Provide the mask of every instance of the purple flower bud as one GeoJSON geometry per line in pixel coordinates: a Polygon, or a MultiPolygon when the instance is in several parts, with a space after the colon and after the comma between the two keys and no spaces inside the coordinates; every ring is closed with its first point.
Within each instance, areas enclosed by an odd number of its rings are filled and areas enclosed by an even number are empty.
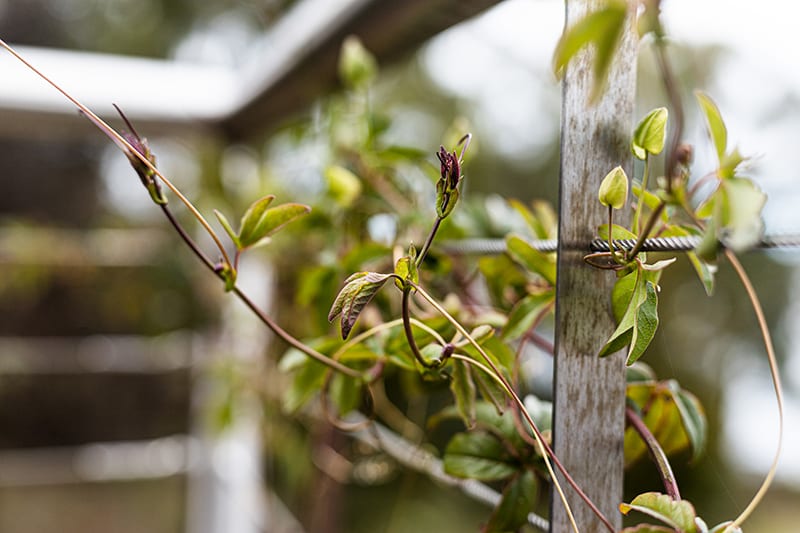
{"type": "Polygon", "coordinates": [[[460,172],[460,165],[456,152],[448,153],[442,145],[436,154],[441,164],[441,178],[445,181],[446,185],[445,190],[450,191],[455,190],[459,183],[461,177],[460,172]]]}

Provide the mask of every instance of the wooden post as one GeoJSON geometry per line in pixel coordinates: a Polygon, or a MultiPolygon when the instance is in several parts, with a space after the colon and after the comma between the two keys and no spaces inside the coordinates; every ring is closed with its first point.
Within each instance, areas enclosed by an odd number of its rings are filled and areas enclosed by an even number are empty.
{"type": "MultiPolygon", "coordinates": [[[[622,525],[617,505],[622,501],[625,386],[624,358],[622,353],[602,359],[596,355],[614,329],[610,308],[610,292],[615,280],[614,272],[591,268],[582,260],[599,224],[607,222],[607,211],[599,202],[597,193],[601,180],[614,166],[621,165],[631,177],[632,161],[629,147],[635,98],[636,54],[637,39],[632,21],[626,27],[622,45],[617,53],[609,75],[608,87],[599,101],[592,106],[588,101],[593,82],[591,52],[584,51],[567,66],[563,82],[558,273],[556,314],[554,396],[554,450],[579,485],[618,530],[622,525]]],[[[608,531],[590,509],[560,477],[581,533],[608,531]]],[[[601,0],[566,0],[566,25],[571,26],[588,11],[602,5],[601,0]]],[[[552,501],[551,533],[571,532],[571,527],[563,505],[555,494],[552,501]]],[[[627,220],[625,210],[615,213],[615,220],[627,220]]]]}

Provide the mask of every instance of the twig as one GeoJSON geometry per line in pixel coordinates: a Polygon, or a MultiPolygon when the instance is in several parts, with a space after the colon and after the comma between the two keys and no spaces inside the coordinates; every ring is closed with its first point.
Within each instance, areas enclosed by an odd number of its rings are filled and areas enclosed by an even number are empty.
{"type": "Polygon", "coordinates": [[[626,407],[625,413],[627,420],[644,441],[656,465],[667,493],[673,500],[677,501],[681,500],[679,489],[676,480],[665,452],[658,441],[637,413],[631,407],[626,407]]]}
{"type": "Polygon", "coordinates": [[[26,60],[9,45],[0,38],[0,47],[5,49],[29,69],[59,92],[73,104],[84,114],[123,151],[137,158],[151,171],[160,178],[163,183],[180,199],[204,228],[213,240],[228,265],[232,265],[225,248],[217,235],[203,216],[185,196],[147,158],[130,144],[126,139],[88,108],[26,60]]]}
{"type": "MultiPolygon", "coordinates": [[[[286,343],[312,358],[327,366],[353,378],[361,378],[361,373],[330,358],[306,345],[287,332],[276,323],[236,285],[232,291],[264,324],[286,343]]],[[[214,264],[199,247],[192,237],[188,234],[174,215],[167,204],[160,204],[161,209],[173,227],[185,243],[209,270],[222,279],[214,264]]]]}
{"type": "Polygon", "coordinates": [[[746,291],[749,298],[758,322],[767,354],[770,370],[775,392],[779,418],[778,442],[771,466],[766,476],[758,490],[748,505],[732,523],[722,533],[728,533],[736,530],[746,520],[759,504],[768,490],[775,476],[782,448],[784,429],[784,401],[778,365],[771,337],[764,313],[757,295],[748,275],[734,253],[726,249],[725,254],[739,277],[746,291]]]}

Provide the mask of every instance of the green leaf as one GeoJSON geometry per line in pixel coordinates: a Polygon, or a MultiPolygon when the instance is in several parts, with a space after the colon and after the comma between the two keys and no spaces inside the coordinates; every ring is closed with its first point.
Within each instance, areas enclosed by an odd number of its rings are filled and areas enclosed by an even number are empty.
{"type": "Polygon", "coordinates": [[[343,43],[339,59],[338,70],[339,77],[345,85],[351,88],[363,87],[367,85],[376,77],[378,69],[377,62],[374,57],[363,45],[358,37],[351,35],[346,38],[343,43]]]}
{"type": "Polygon", "coordinates": [[[507,200],[511,207],[519,213],[534,236],[538,239],[547,239],[552,238],[556,235],[558,225],[557,216],[548,202],[540,200],[533,200],[531,209],[523,203],[514,199],[507,200]]]}
{"type": "Polygon", "coordinates": [[[512,309],[509,314],[507,322],[504,327],[502,333],[501,338],[509,342],[517,339],[526,333],[532,325],[541,319],[542,314],[552,309],[555,296],[555,292],[551,289],[537,294],[530,294],[521,299],[512,309]]]}
{"type": "Polygon", "coordinates": [[[717,235],[717,229],[719,224],[718,220],[719,216],[713,216],[708,222],[700,241],[693,251],[701,261],[708,263],[715,263],[720,249],[720,244],[717,235]]]}
{"type": "Polygon", "coordinates": [[[274,234],[287,224],[309,213],[312,209],[307,205],[295,203],[287,203],[275,207],[266,209],[251,235],[244,237],[240,235],[240,243],[243,248],[256,246],[265,241],[263,240],[274,234]]]}
{"type": "Polygon", "coordinates": [[[718,159],[721,163],[726,153],[727,143],[727,129],[724,123],[719,110],[714,101],[706,94],[701,91],[696,91],[695,95],[699,103],[705,117],[709,133],[718,155],[718,159]]]}
{"type": "Polygon", "coordinates": [[[717,270],[717,265],[701,260],[695,252],[691,251],[687,252],[687,256],[703,286],[705,291],[708,296],[713,295],[714,287],[715,274],[717,270]]]}
{"type": "Polygon", "coordinates": [[[501,304],[512,304],[508,300],[509,291],[514,291],[517,293],[523,293],[528,282],[528,278],[515,262],[506,254],[492,256],[485,256],[478,259],[478,267],[486,283],[488,291],[493,302],[501,304]]]}
{"type": "MultiPolygon", "coordinates": [[[[494,404],[488,401],[477,401],[475,405],[475,418],[477,426],[481,428],[489,428],[492,433],[499,436],[507,442],[512,444],[513,448],[521,453],[525,452],[531,448],[519,434],[513,416],[510,412],[499,412],[494,404]]],[[[435,427],[445,420],[462,419],[455,405],[449,405],[428,419],[428,428],[435,427]]],[[[485,375],[481,372],[474,372],[472,377],[477,381],[478,376],[485,375]]]]}
{"type": "Polygon", "coordinates": [[[484,432],[472,432],[468,433],[456,433],[446,447],[443,462],[444,472],[457,477],[475,479],[481,481],[494,481],[504,479],[513,475],[518,470],[511,463],[511,457],[498,438],[484,432]]]}
{"type": "Polygon", "coordinates": [[[291,383],[288,389],[283,395],[282,406],[285,412],[290,413],[294,413],[311,399],[317,393],[321,390],[327,368],[326,366],[316,361],[312,360],[298,351],[299,356],[290,356],[290,352],[281,360],[281,368],[286,368],[290,367],[289,361],[300,358],[300,362],[295,368],[291,383]],[[283,361],[289,359],[286,364],[283,361]]]}
{"type": "Polygon", "coordinates": [[[676,257],[672,257],[672,258],[661,260],[651,264],[646,263],[642,263],[641,266],[644,270],[655,272],[664,270],[667,267],[676,261],[677,259],[676,257]]]}
{"type": "MultiPolygon", "coordinates": [[[[642,190],[639,182],[634,182],[632,186],[632,191],[635,197],[647,207],[653,211],[657,209],[659,204],[662,202],[661,198],[649,190],[642,190]]],[[[669,214],[667,209],[663,209],[660,216],[661,220],[666,223],[669,219],[669,214]]]]}
{"type": "MultiPolygon", "coordinates": [[[[637,236],[625,228],[617,224],[613,224],[612,229],[612,236],[614,240],[618,240],[629,239],[636,240],[637,236]]],[[[608,224],[606,223],[598,226],[598,237],[603,240],[608,240],[608,224]]]]}
{"type": "Polygon", "coordinates": [[[483,533],[496,533],[519,530],[523,525],[527,524],[527,517],[529,512],[535,504],[538,492],[538,484],[535,475],[528,469],[513,478],[505,487],[500,501],[493,511],[487,523],[483,529],[483,533]]]}
{"type": "Polygon", "coordinates": [[[475,425],[476,417],[476,388],[472,378],[472,371],[470,365],[461,360],[456,359],[451,362],[453,370],[450,385],[450,389],[453,395],[457,410],[466,427],[471,430],[475,425]]]}
{"type": "MultiPolygon", "coordinates": [[[[700,259],[694,251],[689,251],[686,255],[702,284],[708,296],[713,295],[714,283],[714,279],[717,269],[717,265],[700,259]]],[[[680,237],[694,235],[700,233],[696,230],[678,226],[670,226],[662,235],[665,237],[671,237],[675,236],[680,237]]]]}
{"type": "Polygon", "coordinates": [[[609,206],[615,209],[621,209],[625,204],[628,194],[628,178],[621,166],[617,166],[608,173],[604,178],[601,183],[598,194],[599,201],[605,206],[609,206]]]}
{"type": "Polygon", "coordinates": [[[358,176],[346,168],[336,165],[326,167],[324,174],[329,192],[338,205],[345,208],[352,206],[361,194],[362,190],[362,183],[358,176]]]}
{"type": "Polygon", "coordinates": [[[590,45],[594,46],[593,66],[594,84],[591,98],[593,102],[600,94],[604,86],[610,65],[621,38],[625,24],[627,9],[625,2],[619,1],[609,1],[601,8],[588,14],[564,32],[556,48],[553,59],[553,68],[557,76],[561,77],[566,66],[573,57],[581,50],[590,45]]]}
{"type": "Polygon", "coordinates": [[[599,353],[600,358],[614,353],[630,343],[634,326],[634,318],[638,308],[643,302],[646,297],[646,293],[643,289],[643,278],[641,271],[637,269],[617,281],[612,292],[612,308],[619,325],[599,353]]]}
{"type": "Polygon", "coordinates": [[[630,304],[635,292],[640,274],[638,270],[635,270],[618,279],[613,288],[611,296],[612,302],[612,308],[615,319],[620,324],[630,304]]]}
{"type": "Polygon", "coordinates": [[[240,249],[239,239],[232,227],[230,223],[224,215],[219,211],[215,209],[214,213],[221,225],[238,249],[240,249]]]}
{"type": "Polygon", "coordinates": [[[707,439],[707,422],[703,408],[698,399],[692,394],[678,386],[677,382],[671,381],[670,388],[673,392],[673,397],[680,414],[681,421],[684,430],[688,438],[692,451],[692,460],[695,461],[704,453],[707,439]]]}
{"type": "Polygon", "coordinates": [[[339,414],[343,416],[357,409],[361,401],[361,387],[362,383],[359,379],[336,372],[333,376],[330,386],[330,398],[337,409],[339,414]]]}
{"type": "Polygon", "coordinates": [[[638,125],[634,132],[631,147],[634,156],[641,160],[645,160],[648,154],[658,155],[663,149],[665,142],[668,113],[666,107],[660,107],[649,112],[638,125]]]}
{"type": "Polygon", "coordinates": [[[652,340],[654,336],[659,322],[657,314],[657,307],[658,303],[656,287],[652,282],[646,280],[645,285],[646,293],[644,302],[638,308],[634,322],[633,333],[626,363],[628,365],[632,364],[641,357],[652,340]]]}
{"type": "MultiPolygon", "coordinates": [[[[479,343],[480,345],[493,362],[508,375],[510,375],[510,371],[514,364],[516,356],[514,351],[502,340],[492,336],[479,343]]],[[[471,344],[467,344],[458,350],[479,362],[485,364],[485,360],[471,344]]]]}
{"type": "Polygon", "coordinates": [[[508,255],[527,270],[539,275],[547,281],[550,285],[554,286],[556,281],[556,264],[553,254],[546,254],[537,250],[521,237],[511,234],[506,237],[506,247],[508,255]]]}
{"type": "MultiPolygon", "coordinates": [[[[495,331],[494,327],[488,324],[482,324],[477,326],[470,331],[470,335],[474,340],[480,344],[482,344],[494,335],[495,331]]],[[[458,343],[460,345],[465,345],[469,343],[468,339],[464,339],[458,343]]]]}
{"type": "MultiPolygon", "coordinates": [[[[473,380],[479,393],[486,402],[479,402],[478,406],[483,405],[491,405],[496,415],[501,417],[506,410],[506,406],[507,398],[504,389],[494,380],[481,371],[473,373],[473,380]]],[[[480,413],[480,408],[477,412],[480,413]]]]}
{"type": "MultiPolygon", "coordinates": [[[[240,242],[251,237],[254,233],[256,228],[264,213],[275,197],[274,195],[267,195],[252,203],[241,218],[240,227],[238,238],[240,242]]],[[[241,244],[240,249],[247,245],[241,244]]]]}
{"type": "Polygon", "coordinates": [[[738,149],[733,149],[732,151],[724,155],[720,160],[720,165],[718,171],[718,175],[722,180],[733,178],[735,175],[738,168],[741,163],[748,159],[742,156],[738,149]]]}
{"type": "Polygon", "coordinates": [[[643,269],[638,269],[618,280],[612,292],[612,308],[618,320],[618,326],[600,352],[599,357],[610,355],[629,344],[627,363],[629,366],[642,355],[654,336],[658,324],[656,284],[660,272],[650,272],[643,269]]]}
{"type": "Polygon", "coordinates": [[[631,365],[626,368],[626,382],[629,384],[641,382],[651,382],[656,380],[656,375],[650,366],[640,361],[638,361],[632,365],[631,365]]]}
{"type": "Polygon", "coordinates": [[[638,495],[630,504],[622,503],[619,507],[621,512],[626,515],[632,510],[638,511],[658,520],[683,533],[696,533],[695,519],[696,515],[694,507],[686,500],[675,501],[667,495],[653,492],[638,495]]]}
{"type": "Polygon", "coordinates": [[[394,273],[399,278],[394,280],[399,289],[403,289],[404,285],[404,282],[411,282],[415,284],[419,283],[418,269],[417,268],[416,261],[410,256],[403,256],[396,261],[394,273]]]}
{"type": "Polygon", "coordinates": [[[394,274],[384,274],[373,272],[359,272],[349,277],[334,301],[327,319],[331,321],[341,314],[341,331],[343,340],[347,338],[361,312],[390,277],[394,277],[394,274]]]}
{"type": "MultiPolygon", "coordinates": [[[[641,413],[642,420],[659,443],[666,454],[672,455],[691,447],[693,452],[699,452],[705,446],[706,434],[705,419],[702,413],[702,408],[697,404],[690,408],[692,412],[688,413],[686,422],[679,404],[685,400],[678,399],[679,386],[673,381],[661,382],[651,380],[632,383],[628,383],[626,390],[626,398],[629,405],[634,405],[641,413]],[[686,426],[690,426],[695,435],[690,435],[686,426]]],[[[639,435],[632,427],[627,427],[624,436],[624,453],[626,466],[633,464],[648,453],[647,447],[639,435]]],[[[695,398],[687,392],[688,398],[695,398]]]]}
{"type": "Polygon", "coordinates": [[[550,203],[544,200],[538,199],[534,199],[531,203],[534,213],[541,226],[541,232],[536,234],[538,238],[549,239],[556,238],[558,227],[558,216],[550,203]]]}
{"type": "Polygon", "coordinates": [[[766,196],[751,180],[744,178],[732,178],[722,182],[722,189],[724,200],[722,212],[722,227],[719,233],[720,238],[726,246],[737,252],[745,250],[757,244],[762,236],[764,225],[761,216],[761,212],[766,202],[766,196]]]}

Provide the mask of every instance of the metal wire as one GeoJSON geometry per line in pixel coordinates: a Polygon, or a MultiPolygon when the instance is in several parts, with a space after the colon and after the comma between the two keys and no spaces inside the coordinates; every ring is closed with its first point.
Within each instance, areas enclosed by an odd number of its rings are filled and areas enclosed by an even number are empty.
{"type": "MultiPolygon", "coordinates": [[[[506,244],[504,239],[464,239],[447,241],[442,244],[440,248],[449,253],[459,255],[498,255],[506,252],[506,244]]],[[[658,237],[645,239],[642,251],[687,251],[695,249],[701,241],[701,236],[687,236],[683,237],[658,237]]],[[[771,249],[794,248],[800,247],[800,235],[794,234],[766,236],[754,247],[758,249],[771,249]]],[[[558,251],[558,241],[554,239],[543,240],[539,239],[528,239],[527,241],[531,246],[539,251],[547,253],[558,251]]],[[[608,241],[596,239],[589,243],[587,252],[600,252],[609,251],[608,241]]],[[[620,239],[614,241],[616,250],[631,250],[635,245],[636,239],[620,239]]]]}

